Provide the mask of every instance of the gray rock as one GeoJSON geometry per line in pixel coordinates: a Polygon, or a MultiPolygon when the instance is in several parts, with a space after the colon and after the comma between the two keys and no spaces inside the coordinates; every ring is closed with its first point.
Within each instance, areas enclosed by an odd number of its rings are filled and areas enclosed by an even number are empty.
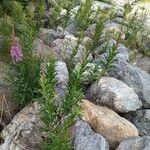
{"type": "Polygon", "coordinates": [[[116,5],[122,7],[123,7],[127,4],[132,4],[130,3],[137,1],[135,0],[107,0],[109,1],[114,5],[116,5]]]}
{"type": "Polygon", "coordinates": [[[95,33],[96,24],[91,24],[93,25],[90,25],[87,29],[85,33],[86,33],[86,36],[90,37],[88,38],[93,38],[93,37],[95,33]]]}
{"type": "Polygon", "coordinates": [[[139,98],[143,104],[143,107],[146,108],[150,108],[150,76],[149,74],[141,70],[137,67],[133,66],[128,63],[122,58],[118,57],[118,61],[116,61],[114,67],[110,73],[110,76],[114,77],[120,80],[121,80],[129,86],[133,88],[137,94],[138,94],[139,98]]]}
{"type": "MultiPolygon", "coordinates": [[[[100,75],[103,70],[102,70],[101,66],[95,63],[86,63],[88,64],[84,67],[87,69],[83,72],[81,79],[81,84],[85,85],[89,85],[90,84],[94,81],[99,78],[100,75]]],[[[80,72],[79,71],[81,67],[81,64],[77,64],[74,71],[80,72]]]]}
{"type": "Polygon", "coordinates": [[[118,112],[125,113],[139,109],[142,105],[142,104],[139,99],[137,94],[135,93],[133,89],[129,87],[124,83],[123,82],[111,77],[102,77],[101,79],[92,85],[88,91],[87,98],[93,100],[95,100],[98,104],[109,107],[110,108],[118,112]]]}
{"type": "Polygon", "coordinates": [[[117,39],[115,38],[119,36],[120,34],[121,36],[120,37],[123,41],[125,39],[125,35],[124,31],[128,30],[126,29],[128,28],[120,24],[112,22],[113,21],[108,21],[107,23],[106,21],[105,27],[103,31],[103,34],[106,35],[109,33],[113,33],[114,34],[109,34],[110,36],[110,40],[112,38],[117,39]]]}
{"type": "Polygon", "coordinates": [[[40,36],[39,34],[40,39],[42,39],[45,44],[49,46],[51,46],[51,43],[56,39],[64,37],[63,36],[63,34],[61,32],[52,30],[53,29],[45,29],[41,28],[40,31],[40,36]]]}
{"type": "Polygon", "coordinates": [[[106,141],[104,137],[99,134],[93,132],[91,128],[86,122],[82,121],[77,121],[76,126],[76,128],[74,140],[74,149],[77,150],[109,150],[109,146],[107,141],[106,141]]]}
{"type": "Polygon", "coordinates": [[[72,21],[70,24],[69,22],[65,30],[69,32],[71,34],[76,35],[77,33],[77,29],[74,23],[72,21]]]}
{"type": "MultiPolygon", "coordinates": [[[[104,56],[100,55],[99,57],[99,54],[104,53],[102,52],[108,53],[109,48],[111,48],[115,43],[116,45],[116,41],[112,39],[108,41],[103,43],[103,44],[96,48],[95,53],[98,57],[97,60],[97,61],[102,59],[100,58],[104,56]]],[[[127,61],[129,61],[129,55],[128,50],[129,52],[128,48],[127,48],[123,45],[122,44],[118,44],[117,49],[117,53],[118,51],[117,57],[122,58],[127,61]]]]}
{"type": "Polygon", "coordinates": [[[130,115],[125,117],[127,118],[136,126],[139,131],[140,135],[149,135],[150,137],[150,109],[147,109],[143,110],[139,110],[131,114],[128,114],[130,115]]]}
{"type": "Polygon", "coordinates": [[[136,136],[138,137],[127,138],[129,139],[124,140],[121,142],[116,150],[149,150],[150,148],[150,136],[146,136],[140,137],[136,136]]]}
{"type": "Polygon", "coordinates": [[[36,150],[40,149],[39,144],[42,140],[42,134],[41,136],[40,128],[42,127],[42,123],[38,115],[40,110],[40,107],[38,103],[34,102],[34,103],[27,106],[18,113],[13,119],[10,124],[7,125],[1,133],[1,139],[3,139],[3,143],[1,143],[0,148],[0,150],[24,150],[22,149],[30,150],[28,149],[36,150]]]}
{"type": "Polygon", "coordinates": [[[150,58],[146,56],[143,57],[141,53],[140,55],[139,52],[137,55],[133,54],[131,54],[131,58],[133,55],[133,57],[137,57],[133,60],[132,61],[131,63],[136,66],[140,68],[141,70],[145,71],[150,74],[150,58]]]}
{"type": "Polygon", "coordinates": [[[66,35],[64,39],[60,39],[54,40],[52,44],[52,48],[53,52],[56,52],[58,56],[62,58],[62,60],[65,60],[70,57],[70,55],[74,52],[72,51],[76,51],[74,58],[74,60],[71,60],[77,62],[77,63],[81,62],[84,57],[86,50],[85,43],[87,42],[83,40],[85,42],[81,43],[77,48],[77,44],[78,38],[77,38],[72,35],[66,35]]]}
{"type": "Polygon", "coordinates": [[[124,15],[124,13],[125,11],[123,7],[116,7],[115,10],[116,14],[116,17],[123,17],[124,15]]]}
{"type": "Polygon", "coordinates": [[[112,6],[106,3],[98,1],[93,1],[91,9],[93,11],[103,10],[106,11],[110,10],[112,7],[112,6]]]}
{"type": "Polygon", "coordinates": [[[56,77],[57,81],[55,90],[56,90],[57,95],[56,104],[57,106],[61,106],[62,105],[62,101],[66,93],[68,88],[67,89],[68,84],[69,76],[68,70],[65,62],[59,61],[57,61],[56,64],[56,77]]]}
{"type": "Polygon", "coordinates": [[[118,24],[123,22],[124,21],[123,18],[119,17],[116,18],[112,20],[113,22],[118,24]]]}

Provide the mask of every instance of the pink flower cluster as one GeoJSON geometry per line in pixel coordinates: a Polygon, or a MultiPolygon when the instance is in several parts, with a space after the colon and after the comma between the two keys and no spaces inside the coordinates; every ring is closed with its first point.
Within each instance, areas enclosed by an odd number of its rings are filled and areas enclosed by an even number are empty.
{"type": "Polygon", "coordinates": [[[13,61],[17,63],[18,62],[22,61],[23,54],[21,48],[21,47],[18,41],[14,41],[11,47],[11,56],[13,61]]]}

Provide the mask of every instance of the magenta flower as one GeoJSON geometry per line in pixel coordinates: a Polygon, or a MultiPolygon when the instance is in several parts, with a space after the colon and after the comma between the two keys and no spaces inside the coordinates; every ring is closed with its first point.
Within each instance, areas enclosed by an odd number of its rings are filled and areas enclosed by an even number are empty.
{"type": "Polygon", "coordinates": [[[14,40],[12,45],[11,48],[11,56],[13,61],[17,63],[18,62],[22,61],[23,54],[21,48],[21,47],[18,41],[16,40],[14,40]]]}

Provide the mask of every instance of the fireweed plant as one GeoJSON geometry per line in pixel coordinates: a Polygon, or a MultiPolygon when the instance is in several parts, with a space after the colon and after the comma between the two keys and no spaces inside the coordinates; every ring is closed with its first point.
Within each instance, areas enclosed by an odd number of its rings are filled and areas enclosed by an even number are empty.
{"type": "Polygon", "coordinates": [[[10,64],[10,68],[8,74],[8,79],[14,92],[14,94],[17,104],[19,108],[24,106],[29,103],[35,98],[39,96],[39,92],[38,90],[40,86],[39,83],[40,74],[42,59],[35,57],[32,52],[33,46],[33,41],[35,37],[35,31],[31,28],[27,27],[29,28],[24,28],[23,32],[22,30],[22,35],[20,38],[20,43],[18,40],[14,34],[13,33],[12,45],[10,51],[10,52],[12,59],[12,63],[10,64]]]}

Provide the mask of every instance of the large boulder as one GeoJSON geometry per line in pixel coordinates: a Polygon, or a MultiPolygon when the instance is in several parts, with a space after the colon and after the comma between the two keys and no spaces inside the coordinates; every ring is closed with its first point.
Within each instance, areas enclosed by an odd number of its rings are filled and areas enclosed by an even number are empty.
{"type": "Polygon", "coordinates": [[[121,57],[118,57],[118,59],[115,63],[113,68],[109,74],[111,76],[123,81],[125,83],[130,87],[134,89],[137,94],[138,94],[139,98],[143,104],[143,107],[146,108],[150,108],[150,76],[149,74],[139,69],[138,67],[130,65],[130,64],[126,62],[126,60],[121,57]]]}
{"type": "Polygon", "coordinates": [[[95,133],[94,132],[88,124],[89,123],[87,123],[83,121],[77,121],[76,125],[75,126],[76,129],[74,139],[74,149],[77,150],[109,150],[109,146],[107,141],[106,141],[104,137],[99,134],[95,133]]]}
{"type": "Polygon", "coordinates": [[[136,126],[139,131],[140,135],[149,135],[150,137],[150,109],[147,109],[143,110],[139,110],[130,114],[129,114],[125,117],[127,118],[136,126]]]}
{"type": "Polygon", "coordinates": [[[105,107],[97,106],[87,100],[83,100],[83,101],[81,104],[81,106],[83,110],[82,115],[82,119],[90,124],[94,131],[101,134],[109,143],[111,148],[116,148],[121,141],[129,137],[136,136],[138,136],[138,131],[135,126],[124,118],[120,117],[118,114],[111,110],[105,107]]]}
{"type": "Polygon", "coordinates": [[[121,142],[116,150],[149,150],[150,148],[150,136],[146,136],[140,137],[136,136],[138,137],[133,137],[126,139],[121,142]]]}
{"type": "Polygon", "coordinates": [[[96,82],[92,85],[87,93],[87,98],[88,98],[97,102],[98,104],[106,106],[114,110],[115,111],[123,113],[126,113],[130,111],[134,111],[138,109],[142,106],[142,104],[139,99],[137,94],[135,93],[133,89],[128,86],[124,83],[123,82],[111,77],[103,77],[98,81],[96,82]]]}
{"type": "Polygon", "coordinates": [[[40,130],[41,126],[42,128],[42,123],[39,117],[39,114],[40,108],[39,104],[35,102],[36,103],[30,104],[20,111],[13,119],[10,124],[7,125],[4,129],[1,134],[1,138],[2,144],[1,142],[0,149],[3,150],[16,150],[31,149],[36,150],[40,149],[39,144],[42,140],[42,136],[40,130]]]}

